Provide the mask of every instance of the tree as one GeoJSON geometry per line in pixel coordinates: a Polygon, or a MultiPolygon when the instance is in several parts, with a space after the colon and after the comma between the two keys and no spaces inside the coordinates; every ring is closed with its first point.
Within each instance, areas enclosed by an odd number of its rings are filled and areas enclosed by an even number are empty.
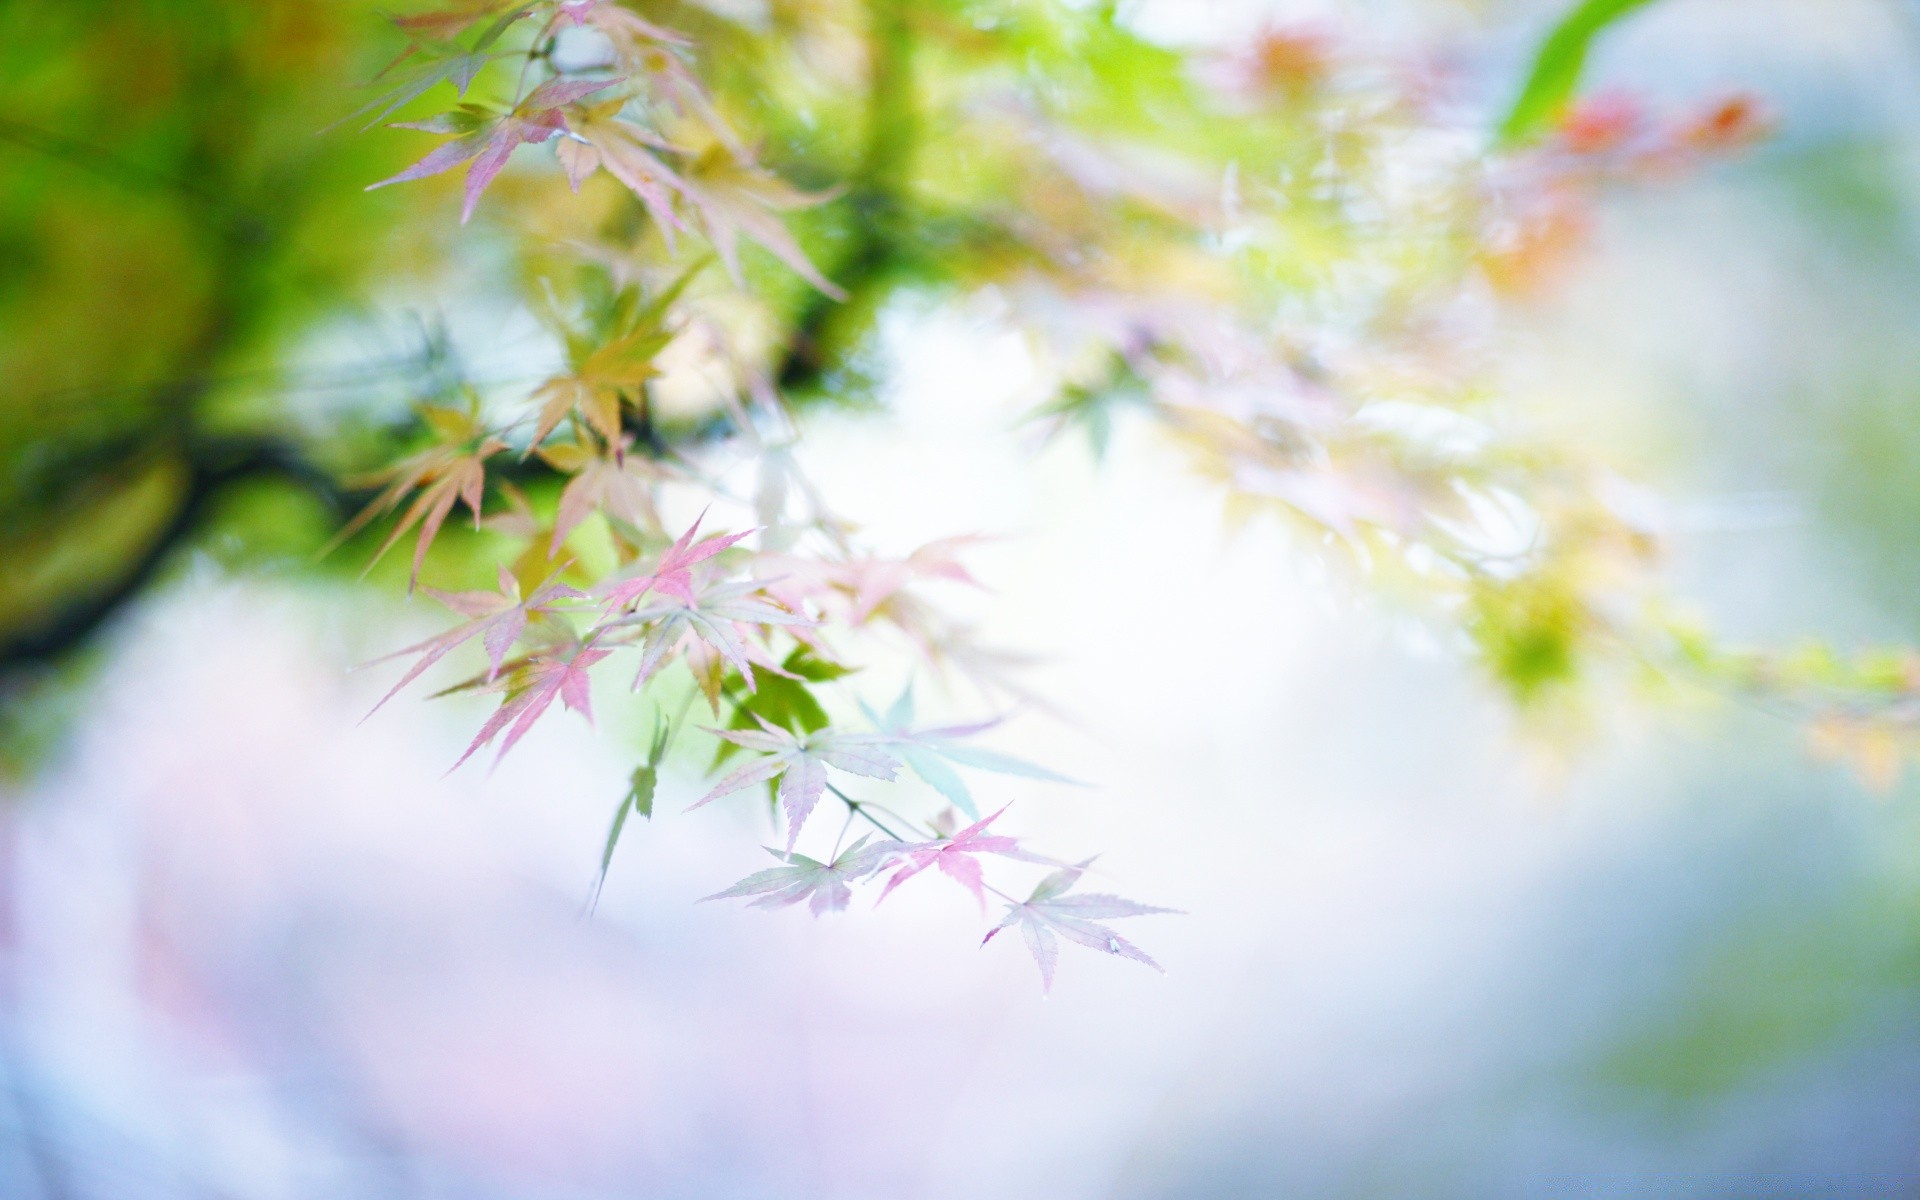
{"type": "MultiPolygon", "coordinates": [[[[1527,712],[1563,712],[1593,674],[1648,667],[1724,690],[1762,691],[1796,708],[1880,775],[1905,738],[1915,660],[1904,652],[1798,658],[1721,648],[1658,599],[1657,544],[1606,462],[1531,432],[1492,387],[1498,308],[1545,285],[1605,190],[1707,165],[1764,133],[1764,110],[1739,95],[1660,115],[1620,98],[1575,98],[1586,45],[1639,4],[1587,0],[1553,29],[1509,112],[1482,112],[1429,61],[1375,51],[1325,30],[1278,26],[1228,58],[1183,53],[1139,36],[1116,7],[1040,0],[775,0],[750,10],[714,3],[485,0],[381,21],[357,5],[191,3],[14,7],[0,19],[9,90],[0,136],[22,166],[0,181],[0,226],[18,264],[0,284],[7,325],[1,662],[22,710],[45,674],[156,580],[179,547],[222,545],[241,563],[312,550],[394,586],[424,585],[465,621],[418,647],[404,683],[476,639],[487,669],[456,686],[501,697],[467,754],[513,743],[556,706],[590,718],[592,682],[619,671],[657,707],[651,751],[616,810],[603,866],[633,814],[650,817],[661,758],[706,706],[716,770],[748,751],[698,804],[762,788],[784,815],[781,863],[721,893],[838,910],[854,884],[937,868],[984,900],[983,856],[1053,869],[1025,901],[999,891],[1050,981],[1054,935],[1151,964],[1143,951],[1085,918],[1164,911],[1099,894],[1058,898],[1083,870],[985,828],[966,773],[1058,778],[981,745],[1020,686],[1002,656],[942,610],[939,588],[968,585],[965,530],[937,530],[913,553],[880,555],[818,497],[788,453],[817,408],[869,404],[875,320],[890,304],[988,294],[1032,342],[1054,385],[1033,425],[1102,448],[1115,421],[1145,421],[1182,446],[1236,514],[1271,514],[1301,530],[1302,543],[1457,637],[1527,712]],[[547,330],[546,370],[530,386],[469,367],[430,322],[408,332],[364,316],[370,297],[407,293],[504,297],[547,330]],[[919,728],[910,692],[859,721],[827,694],[903,650],[926,670],[973,686],[977,720],[919,728]],[[907,816],[842,789],[912,771],[949,807],[907,816]],[[797,854],[815,811],[831,795],[846,818],[821,857],[797,854]],[[391,348],[359,359],[325,353],[328,336],[391,348]],[[332,100],[355,70],[375,80],[364,103],[332,100]],[[720,479],[752,468],[751,498],[720,479]],[[405,568],[385,552],[410,536],[405,568]]],[[[1177,551],[1143,550],[1143,586],[1181,586],[1177,551]]]]}

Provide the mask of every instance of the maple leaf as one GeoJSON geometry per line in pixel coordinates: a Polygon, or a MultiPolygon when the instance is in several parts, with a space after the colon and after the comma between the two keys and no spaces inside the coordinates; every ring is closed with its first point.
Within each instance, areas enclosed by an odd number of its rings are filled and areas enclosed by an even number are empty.
{"type": "Polygon", "coordinates": [[[1021,682],[1022,674],[1039,661],[1034,655],[984,643],[973,626],[934,620],[930,614],[916,608],[906,620],[895,614],[893,621],[917,643],[930,665],[945,679],[950,673],[965,679],[984,692],[995,693],[1058,716],[1063,715],[1060,709],[1021,682]]]}
{"type": "Polygon", "coordinates": [[[1149,955],[1099,921],[1132,916],[1176,913],[1180,910],[1144,905],[1112,895],[1094,893],[1067,895],[1092,860],[1050,874],[1038,884],[1025,902],[1009,903],[1006,917],[983,937],[982,946],[1003,930],[1017,925],[1042,975],[1043,991],[1050,992],[1058,954],[1059,936],[1079,945],[1139,962],[1159,971],[1164,971],[1149,955]]]}
{"type": "Polygon", "coordinates": [[[461,222],[467,223],[482,193],[519,145],[543,143],[568,129],[563,109],[588,95],[623,82],[618,80],[549,80],[504,114],[476,105],[464,105],[454,111],[423,121],[394,123],[393,127],[456,135],[415,164],[389,178],[367,186],[369,190],[439,174],[471,160],[466,177],[461,222]]]}
{"type": "Polygon", "coordinates": [[[631,774],[628,787],[613,818],[604,848],[590,906],[596,906],[607,876],[616,847],[629,816],[636,813],[644,819],[651,819],[661,763],[672,739],[674,728],[663,716],[658,716],[646,759],[631,774]]]}
{"type": "MultiPolygon", "coordinates": [[[[930,542],[902,558],[862,556],[834,560],[787,556],[768,557],[767,562],[790,580],[789,587],[804,587],[810,591],[844,600],[849,624],[860,625],[878,614],[912,633],[924,608],[919,599],[905,589],[919,580],[940,579],[982,587],[958,560],[960,549],[985,539],[970,534],[930,542]]],[[[762,513],[763,524],[776,523],[779,505],[771,505],[762,513]]]]}
{"type": "Polygon", "coordinates": [[[621,407],[647,379],[659,373],[654,361],[675,335],[665,324],[671,307],[706,264],[704,259],[687,268],[676,280],[643,302],[638,288],[625,288],[607,311],[598,340],[568,325],[556,316],[549,316],[565,340],[570,362],[570,372],[549,378],[531,397],[541,405],[529,449],[542,443],[568,414],[575,413],[608,445],[621,444],[621,407]]]}
{"type": "MultiPolygon", "coordinates": [[[[758,670],[740,671],[713,639],[688,630],[681,638],[681,649],[690,672],[718,718],[722,696],[726,691],[729,675],[746,689],[747,695],[737,703],[733,728],[751,728],[749,706],[757,708],[760,697],[782,693],[790,701],[801,677],[789,669],[793,654],[785,661],[778,660],[768,648],[752,636],[749,623],[730,620],[724,628],[733,632],[746,661],[758,670]]],[[[787,624],[788,634],[797,636],[801,627],[787,624]]],[[[823,714],[817,729],[827,723],[823,714]]],[[[736,748],[726,744],[723,751],[736,748]]],[[[779,707],[776,699],[771,706],[779,707]]]]}
{"type": "Polygon", "coordinates": [[[505,730],[506,736],[495,759],[496,764],[557,699],[592,723],[589,668],[609,655],[611,651],[580,644],[568,651],[535,657],[499,681],[507,693],[499,709],[490,717],[452,769],[456,769],[505,730]]]}
{"type": "Polygon", "coordinates": [[[949,764],[957,764],[998,773],[1054,782],[1077,784],[1075,780],[1017,758],[961,743],[961,739],[1000,725],[1002,718],[971,724],[915,730],[912,686],[910,682],[884,716],[878,715],[861,700],[862,713],[883,733],[887,745],[921,778],[973,820],[980,817],[964,779],[949,764]]]}
{"type": "Polygon", "coordinates": [[[635,576],[612,585],[605,593],[608,608],[615,611],[633,606],[650,590],[678,598],[688,605],[695,604],[691,567],[712,557],[753,533],[751,529],[737,534],[711,536],[696,544],[692,541],[704,517],[704,513],[663,554],[651,573],[635,576]]]}
{"type": "MultiPolygon", "coordinates": [[[[532,394],[531,399],[540,404],[535,433],[529,443],[530,451],[544,441],[565,418],[575,413],[607,443],[614,444],[620,441],[622,383],[599,376],[587,376],[578,371],[549,378],[532,394]]],[[[635,387],[653,372],[649,369],[625,374],[635,387]]]]}
{"type": "MultiPolygon", "coordinates": [[[[555,570],[554,557],[547,552],[554,523],[535,515],[523,492],[506,479],[498,482],[499,497],[507,504],[505,510],[497,509],[481,521],[481,527],[523,544],[523,548],[508,569],[519,579],[538,579],[555,570]]],[[[576,562],[568,560],[558,568],[562,572],[585,582],[587,575],[576,562]]]]}
{"type": "Polygon", "coordinates": [[[523,491],[508,481],[501,481],[499,488],[500,494],[507,504],[507,510],[503,512],[496,510],[493,515],[483,518],[481,527],[513,539],[537,539],[546,528],[535,515],[523,491]]]}
{"type": "MultiPolygon", "coordinates": [[[[835,680],[851,673],[853,669],[821,658],[809,647],[802,645],[795,648],[767,676],[754,680],[754,686],[746,695],[736,698],[728,729],[753,729],[758,717],[802,735],[826,728],[831,723],[828,714],[811,692],[808,685],[835,680]]],[[[741,748],[724,740],[718,747],[713,765],[716,769],[741,748]]]]}
{"type": "Polygon", "coordinates": [[[809,619],[755,597],[761,585],[752,580],[705,584],[690,603],[660,601],[641,608],[605,625],[606,629],[641,628],[642,661],[632,687],[638,690],[672,659],[674,652],[695,641],[707,645],[740,674],[750,692],[755,687],[753,665],[779,672],[779,663],[748,635],[752,626],[779,626],[793,630],[813,624],[809,619]]]}
{"type": "Polygon", "coordinates": [[[1097,462],[1105,459],[1117,423],[1124,411],[1130,409],[1152,410],[1155,406],[1153,394],[1140,374],[1124,367],[1125,359],[1116,355],[1116,361],[1121,364],[1112,377],[1095,384],[1068,384],[1059,393],[1035,408],[1024,422],[1043,427],[1043,442],[1050,444],[1073,428],[1084,434],[1097,462]]]}
{"type": "Polygon", "coordinates": [[[674,196],[688,194],[688,183],[655,155],[654,150],[672,151],[676,147],[648,129],[617,117],[625,102],[617,101],[589,107],[556,149],[573,191],[597,170],[603,169],[640,199],[671,250],[675,231],[685,227],[674,207],[674,196]]]}
{"type": "Polygon", "coordinates": [[[911,877],[931,867],[954,879],[974,895],[984,916],[985,908],[984,881],[980,864],[972,855],[991,853],[1027,861],[1056,865],[1054,861],[1022,850],[1015,838],[986,832],[987,828],[1007,810],[1003,808],[946,838],[903,847],[908,862],[888,882],[881,895],[880,901],[911,877]]]}
{"type": "Polygon", "coordinates": [[[915,579],[942,579],[982,587],[958,560],[958,551],[985,539],[976,536],[966,535],[930,542],[901,559],[869,557],[853,559],[830,565],[827,578],[851,595],[851,621],[858,625],[915,579]]]}
{"type": "Polygon", "coordinates": [[[506,653],[519,638],[531,617],[548,612],[554,601],[585,598],[585,593],[563,584],[547,582],[523,599],[518,581],[504,565],[498,571],[499,592],[474,591],[450,593],[428,588],[429,595],[469,620],[453,629],[373,661],[380,662],[412,654],[421,656],[369,713],[375,712],[413,680],[454,649],[475,637],[481,637],[491,666],[485,680],[490,683],[500,672],[506,653]]]}
{"type": "Polygon", "coordinates": [[[692,811],[724,796],[761,782],[779,780],[776,795],[788,822],[787,848],[790,852],[800,830],[825,788],[828,767],[865,777],[892,781],[900,764],[871,735],[842,733],[829,729],[800,736],[760,719],[761,730],[710,729],[715,735],[766,755],[731,772],[687,810],[692,811]]]}
{"type": "Polygon", "coordinates": [[[824,294],[842,301],[847,295],[817,270],[776,214],[817,204],[831,198],[831,193],[810,196],[716,145],[701,155],[685,171],[680,188],[700,214],[708,239],[737,284],[744,280],[738,259],[738,241],[743,234],[760,244],[824,294]]]}
{"type": "Polygon", "coordinates": [[[597,453],[578,445],[565,445],[540,449],[541,458],[554,468],[573,475],[560,498],[547,553],[550,558],[556,555],[569,533],[595,511],[603,512],[609,519],[631,525],[659,529],[661,522],[654,500],[654,487],[667,474],[645,456],[628,453],[632,439],[624,436],[604,452],[597,453]]]}
{"type": "Polygon", "coordinates": [[[646,44],[685,45],[690,41],[679,33],[645,20],[629,9],[608,0],[562,0],[556,11],[558,23],[571,24],[594,29],[608,38],[623,55],[629,57],[646,44]]]}
{"type": "Polygon", "coordinates": [[[752,907],[777,908],[808,901],[813,915],[845,910],[853,897],[850,885],[881,871],[898,852],[901,844],[887,839],[870,844],[863,836],[826,864],[797,853],[784,853],[766,848],[785,865],[756,872],[723,891],[704,897],[702,901],[755,896],[752,907]]]}
{"type": "Polygon", "coordinates": [[[396,15],[389,18],[396,26],[413,37],[432,43],[449,43],[486,18],[496,17],[494,24],[477,40],[476,48],[483,49],[497,39],[514,23],[532,14],[534,5],[521,5],[508,11],[510,0],[492,0],[488,2],[416,14],[396,15]]]}
{"type": "Polygon", "coordinates": [[[690,45],[690,40],[679,33],[643,19],[629,9],[608,0],[589,0],[560,6],[559,18],[599,32],[611,45],[617,58],[636,75],[646,79],[650,89],[680,112],[693,117],[711,133],[738,159],[745,160],[748,152],[715,107],[702,82],[675,50],[690,45]]]}
{"type": "Polygon", "coordinates": [[[376,518],[395,509],[410,492],[420,491],[368,566],[369,570],[415,523],[420,525],[409,582],[412,587],[429,546],[457,503],[465,503],[479,527],[485,478],[484,460],[505,448],[504,442],[484,432],[478,421],[477,403],[464,412],[455,409],[430,407],[422,410],[422,417],[441,443],[412,456],[389,469],[366,478],[365,483],[386,482],[386,487],[326,545],[323,554],[342,543],[376,518]]]}
{"type": "Polygon", "coordinates": [[[451,82],[461,98],[487,63],[508,55],[487,51],[510,27],[533,11],[527,5],[503,13],[477,37],[471,47],[462,47],[454,40],[482,19],[501,12],[505,3],[492,3],[467,8],[391,18],[410,37],[409,46],[374,77],[379,81],[408,59],[419,55],[432,60],[388,91],[328,126],[328,130],[379,108],[365,128],[371,128],[442,81],[451,82]]]}

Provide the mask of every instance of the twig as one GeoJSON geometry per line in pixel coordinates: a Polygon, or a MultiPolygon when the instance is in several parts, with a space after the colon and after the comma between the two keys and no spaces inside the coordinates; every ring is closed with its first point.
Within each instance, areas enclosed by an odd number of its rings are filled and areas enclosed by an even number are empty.
{"type": "Polygon", "coordinates": [[[859,815],[877,828],[884,834],[895,841],[902,842],[907,841],[869,812],[866,805],[851,798],[830,783],[826,783],[826,788],[847,805],[851,813],[859,815]]]}

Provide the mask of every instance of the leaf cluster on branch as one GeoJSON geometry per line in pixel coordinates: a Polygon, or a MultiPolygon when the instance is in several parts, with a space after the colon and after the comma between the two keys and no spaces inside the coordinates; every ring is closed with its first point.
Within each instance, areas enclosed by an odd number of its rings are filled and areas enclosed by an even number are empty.
{"type": "MultiPolygon", "coordinates": [[[[365,475],[335,474],[275,440],[221,468],[204,466],[205,437],[183,439],[191,484],[172,521],[100,605],[11,647],[17,658],[44,653],[136,591],[233,471],[282,472],[359,509],[334,541],[373,560],[411,534],[408,574],[463,620],[417,646],[396,690],[478,641],[486,669],[451,689],[499,697],[462,760],[493,744],[503,756],[556,706],[592,720],[592,687],[615,673],[656,708],[650,750],[617,808],[601,869],[635,816],[651,818],[667,750],[693,734],[687,705],[705,701],[716,782],[693,806],[760,795],[780,822],[778,863],[717,894],[837,912],[860,884],[942,874],[982,902],[995,890],[1020,931],[1050,986],[1059,940],[1153,964],[1101,921],[1164,911],[1077,887],[1088,866],[1035,852],[982,815],[971,773],[1058,782],[1059,775],[979,745],[999,718],[922,728],[909,690],[880,715],[863,681],[906,658],[998,710],[1026,697],[1013,655],[980,642],[941,591],[972,586],[966,536],[938,529],[912,554],[882,554],[826,502],[793,453],[815,407],[871,402],[875,319],[890,302],[975,300],[1025,336],[1049,393],[1030,416],[1044,437],[1083,434],[1098,453],[1123,421],[1157,431],[1218,486],[1232,516],[1284,521],[1304,549],[1417,612],[1532,711],[1562,703],[1594,670],[1623,665],[1769,695],[1811,717],[1831,744],[1910,716],[1913,672],[1809,670],[1716,647],[1665,606],[1654,583],[1662,533],[1636,492],[1588,450],[1544,435],[1498,389],[1501,310],[1540,294],[1575,253],[1604,193],[1702,168],[1764,134],[1769,117],[1749,96],[1715,97],[1676,114],[1575,87],[1589,42],[1639,4],[1588,0],[1555,29],[1513,108],[1501,121],[1435,58],[1378,51],[1322,27],[1275,27],[1230,52],[1182,52],[1141,37],[1112,6],[1040,0],[764,0],[760,3],[483,0],[392,19],[403,42],[349,122],[406,143],[413,164],[360,186],[430,208],[454,260],[472,246],[551,339],[553,368],[532,381],[478,380],[431,354],[413,419],[369,439],[365,475]],[[486,529],[492,591],[443,589],[458,525],[486,529]],[[939,795],[939,808],[853,797],[910,773],[939,795]],[[986,881],[987,864],[1051,868],[1022,900],[986,881]],[[818,814],[828,795],[845,811],[836,832],[818,814]]],[[[239,338],[237,287],[193,344],[218,349],[239,338]]],[[[243,239],[231,241],[229,286],[248,279],[243,239]]],[[[237,239],[226,213],[211,237],[237,239]]]]}

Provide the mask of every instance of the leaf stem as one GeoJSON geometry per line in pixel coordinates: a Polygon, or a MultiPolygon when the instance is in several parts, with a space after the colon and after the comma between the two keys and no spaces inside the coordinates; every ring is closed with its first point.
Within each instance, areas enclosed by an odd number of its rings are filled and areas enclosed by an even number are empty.
{"type": "Polygon", "coordinates": [[[907,840],[870,813],[862,802],[855,800],[830,783],[825,783],[826,788],[847,805],[851,814],[857,814],[872,824],[883,833],[894,840],[903,842],[907,840]]]}
{"type": "Polygon", "coordinates": [[[983,880],[982,885],[983,888],[1009,903],[1017,906],[1023,903],[1014,897],[1004,892],[983,880]]]}
{"type": "Polygon", "coordinates": [[[832,850],[827,860],[830,864],[838,860],[841,847],[851,827],[852,822],[858,810],[850,808],[846,820],[838,834],[832,850]]]}

